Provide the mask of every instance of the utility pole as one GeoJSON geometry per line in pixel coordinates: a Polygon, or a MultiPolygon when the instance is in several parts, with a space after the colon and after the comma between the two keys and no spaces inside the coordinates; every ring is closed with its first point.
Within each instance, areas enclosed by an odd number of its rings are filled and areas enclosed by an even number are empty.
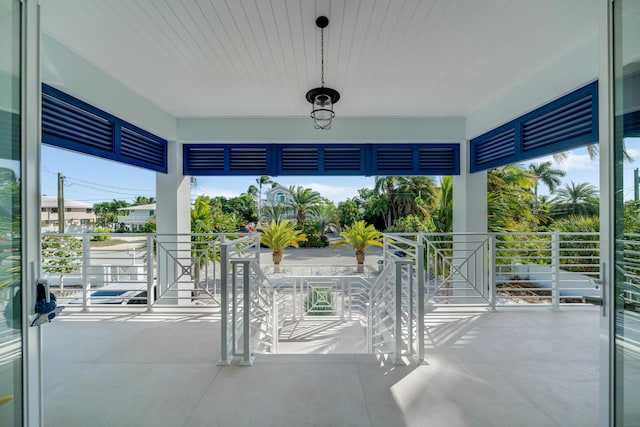
{"type": "Polygon", "coordinates": [[[65,214],[64,193],[64,177],[62,173],[58,173],[58,213],[59,233],[65,233],[65,217],[64,212],[65,214]]]}

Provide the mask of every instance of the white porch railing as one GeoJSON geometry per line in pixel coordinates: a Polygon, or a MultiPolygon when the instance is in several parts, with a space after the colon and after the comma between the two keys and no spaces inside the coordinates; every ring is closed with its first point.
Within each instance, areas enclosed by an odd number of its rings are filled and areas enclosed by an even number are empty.
{"type": "Polygon", "coordinates": [[[432,304],[479,304],[497,306],[530,304],[558,308],[562,305],[581,303],[583,296],[599,296],[601,291],[596,284],[600,274],[599,237],[598,233],[471,233],[391,234],[385,235],[384,244],[385,260],[403,259],[416,260],[423,251],[424,261],[416,266],[425,279],[425,298],[432,304]]]}
{"type": "Polygon", "coordinates": [[[219,234],[176,234],[98,233],[64,234],[51,233],[42,235],[42,248],[41,276],[47,279],[60,305],[78,307],[87,310],[93,307],[103,307],[108,304],[110,308],[122,305],[129,309],[133,308],[131,304],[143,305],[147,308],[176,305],[184,308],[219,304],[219,287],[221,279],[220,246],[228,241],[236,242],[230,255],[247,254],[257,258],[259,254],[258,234],[242,235],[237,233],[219,234]]]}
{"type": "MultiPolygon", "coordinates": [[[[346,320],[356,319],[367,323],[369,351],[391,353],[398,365],[409,357],[420,362],[424,356],[424,313],[430,305],[477,304],[494,307],[508,305],[530,305],[558,307],[579,302],[584,295],[600,296],[596,281],[599,275],[599,236],[595,233],[385,234],[384,239],[384,269],[371,268],[366,275],[358,274],[358,266],[283,265],[278,273],[264,274],[259,265],[259,235],[193,235],[109,234],[110,240],[96,240],[105,235],[90,233],[79,235],[43,235],[42,267],[60,303],[89,309],[106,303],[111,306],[138,304],[150,309],[160,306],[194,307],[206,305],[220,306],[222,351],[221,364],[228,364],[233,357],[241,356],[242,364],[251,365],[254,352],[277,353],[279,331],[285,321],[320,315],[346,320]]],[[[623,297],[626,304],[640,304],[640,236],[630,236],[618,243],[625,259],[619,267],[628,285],[623,297]]]]}

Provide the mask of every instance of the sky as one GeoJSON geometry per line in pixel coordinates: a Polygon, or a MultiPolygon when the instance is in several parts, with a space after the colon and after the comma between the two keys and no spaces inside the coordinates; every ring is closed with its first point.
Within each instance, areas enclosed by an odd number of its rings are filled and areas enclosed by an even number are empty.
{"type": "MultiPolygon", "coordinates": [[[[57,195],[57,174],[62,173],[65,177],[65,198],[92,204],[115,199],[131,202],[138,196],[155,197],[155,172],[57,148],[43,145],[41,164],[41,187],[43,195],[57,195]]],[[[357,189],[374,186],[374,177],[300,177],[284,176],[271,178],[283,186],[298,185],[318,191],[322,196],[337,203],[357,195],[357,189]]],[[[573,182],[577,183],[587,182],[599,188],[599,162],[590,158],[585,147],[571,151],[568,158],[559,164],[555,163],[553,167],[566,171],[566,176],[562,179],[563,184],[573,182]]],[[[192,198],[202,195],[234,197],[246,192],[249,186],[256,183],[256,177],[225,177],[197,177],[192,185],[192,198]]],[[[633,169],[640,167],[640,138],[626,140],[627,150],[635,160],[625,163],[625,199],[633,199],[633,169]]],[[[533,162],[553,161],[551,155],[533,160],[533,162]]],[[[538,193],[547,194],[547,189],[542,185],[538,193]]]]}

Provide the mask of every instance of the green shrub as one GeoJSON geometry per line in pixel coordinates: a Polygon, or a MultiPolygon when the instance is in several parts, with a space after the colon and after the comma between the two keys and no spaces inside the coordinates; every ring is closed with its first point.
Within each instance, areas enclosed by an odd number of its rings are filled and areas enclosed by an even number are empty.
{"type": "Polygon", "coordinates": [[[324,235],[312,234],[307,236],[307,241],[300,244],[301,247],[316,248],[321,248],[329,246],[329,238],[324,235]]]}
{"type": "Polygon", "coordinates": [[[304,300],[305,313],[308,315],[319,316],[329,316],[336,315],[333,306],[333,295],[328,290],[321,288],[311,288],[304,300]]]}
{"type": "Polygon", "coordinates": [[[427,220],[424,216],[414,215],[416,214],[411,214],[406,216],[399,218],[394,221],[393,225],[386,230],[386,232],[401,233],[407,233],[428,232],[432,230],[427,220]]]}
{"type": "MultiPolygon", "coordinates": [[[[105,241],[110,239],[110,236],[106,235],[95,235],[91,237],[91,241],[105,241]]],[[[94,231],[97,233],[110,233],[111,231],[110,229],[106,228],[96,228],[94,231]]]]}

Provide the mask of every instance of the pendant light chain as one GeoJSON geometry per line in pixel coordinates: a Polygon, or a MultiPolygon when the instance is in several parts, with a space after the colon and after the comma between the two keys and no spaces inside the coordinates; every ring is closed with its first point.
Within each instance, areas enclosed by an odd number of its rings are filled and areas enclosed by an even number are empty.
{"type": "Polygon", "coordinates": [[[324,70],[324,28],[321,28],[321,87],[325,87],[324,70]]]}

